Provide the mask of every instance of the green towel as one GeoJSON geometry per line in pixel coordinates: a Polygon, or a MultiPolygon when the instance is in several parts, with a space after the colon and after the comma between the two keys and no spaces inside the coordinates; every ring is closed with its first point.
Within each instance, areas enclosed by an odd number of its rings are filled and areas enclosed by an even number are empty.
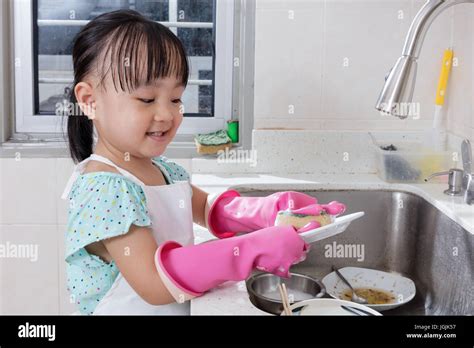
{"type": "Polygon", "coordinates": [[[222,145],[231,142],[231,140],[225,130],[220,130],[215,132],[207,134],[198,134],[195,138],[195,139],[199,144],[204,145],[222,145]]]}

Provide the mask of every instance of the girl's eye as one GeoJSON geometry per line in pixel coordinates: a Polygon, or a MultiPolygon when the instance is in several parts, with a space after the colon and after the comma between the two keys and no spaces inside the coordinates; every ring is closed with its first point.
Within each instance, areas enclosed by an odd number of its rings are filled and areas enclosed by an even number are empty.
{"type": "Polygon", "coordinates": [[[155,101],[153,100],[155,99],[140,99],[142,98],[138,99],[144,103],[149,104],[155,101]]]}
{"type": "Polygon", "coordinates": [[[174,104],[178,104],[182,103],[182,100],[181,99],[175,99],[172,101],[174,104]]]}

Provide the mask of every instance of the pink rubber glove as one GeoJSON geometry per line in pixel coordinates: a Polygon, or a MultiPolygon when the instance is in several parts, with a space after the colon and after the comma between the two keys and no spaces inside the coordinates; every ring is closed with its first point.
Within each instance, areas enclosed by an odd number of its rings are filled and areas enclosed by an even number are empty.
{"type": "MultiPolygon", "coordinates": [[[[237,191],[233,190],[229,190],[217,195],[209,195],[208,198],[207,226],[210,232],[219,238],[224,238],[231,237],[239,233],[246,233],[255,231],[267,227],[274,226],[276,217],[279,211],[288,209],[295,213],[301,213],[313,215],[318,215],[323,210],[332,215],[342,214],[345,210],[345,205],[335,201],[325,204],[319,205],[316,198],[299,192],[292,191],[278,192],[265,197],[241,197],[237,191]]],[[[318,222],[313,222],[299,230],[299,232],[319,227],[318,222]]]]}
{"type": "Polygon", "coordinates": [[[206,291],[226,281],[232,280],[236,281],[246,279],[255,268],[264,271],[272,273],[282,277],[289,277],[289,269],[291,265],[303,261],[309,247],[299,236],[292,226],[275,226],[241,236],[208,242],[202,244],[184,247],[175,242],[168,242],[161,245],[155,255],[155,263],[161,278],[169,291],[179,303],[201,295],[206,291]]]}

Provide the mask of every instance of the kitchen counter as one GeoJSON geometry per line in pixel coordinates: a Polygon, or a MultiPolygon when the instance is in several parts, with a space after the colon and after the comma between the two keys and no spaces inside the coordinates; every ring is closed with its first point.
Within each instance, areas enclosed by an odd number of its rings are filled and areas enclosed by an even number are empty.
{"type": "MultiPolygon", "coordinates": [[[[279,175],[257,174],[193,174],[191,183],[210,193],[223,191],[231,187],[240,186],[260,188],[281,190],[290,186],[296,190],[341,189],[368,189],[373,190],[394,189],[413,193],[422,197],[432,204],[468,231],[474,235],[474,205],[470,206],[464,203],[462,196],[454,197],[447,196],[443,192],[448,186],[444,183],[418,184],[392,184],[382,181],[376,174],[342,174],[338,175],[318,174],[297,174],[279,175]]],[[[253,306],[248,297],[244,280],[239,282],[227,282],[198,298],[191,300],[191,315],[270,315],[253,306]]],[[[199,243],[216,238],[205,229],[195,224],[196,243],[199,243]]]]}

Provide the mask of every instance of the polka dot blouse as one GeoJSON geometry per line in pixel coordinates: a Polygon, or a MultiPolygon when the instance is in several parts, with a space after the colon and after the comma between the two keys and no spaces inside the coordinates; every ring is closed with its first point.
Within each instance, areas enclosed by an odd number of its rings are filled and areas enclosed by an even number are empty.
{"type": "MultiPolygon", "coordinates": [[[[112,285],[118,275],[119,271],[114,261],[107,263],[98,257],[87,252],[85,248],[89,244],[112,237],[122,235],[128,232],[131,225],[142,226],[150,226],[151,222],[147,209],[146,198],[141,186],[118,173],[104,172],[81,174],[74,183],[69,196],[69,205],[67,229],[65,234],[67,286],[72,299],[82,314],[92,314],[97,305],[112,285]]],[[[189,180],[189,176],[183,167],[169,160],[164,155],[153,159],[154,163],[161,169],[168,184],[178,181],[189,180]]]]}

